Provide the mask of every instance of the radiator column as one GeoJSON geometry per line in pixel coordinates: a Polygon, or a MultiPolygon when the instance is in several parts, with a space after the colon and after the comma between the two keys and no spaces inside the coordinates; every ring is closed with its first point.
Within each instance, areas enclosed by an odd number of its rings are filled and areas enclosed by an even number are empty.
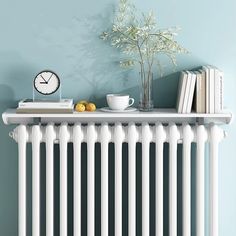
{"type": "Polygon", "coordinates": [[[224,135],[224,132],[219,127],[215,125],[211,125],[210,130],[210,202],[210,236],[218,236],[218,155],[219,149],[218,151],[219,142],[223,139],[224,135]]]}
{"type": "Polygon", "coordinates": [[[26,211],[27,207],[26,200],[26,145],[28,137],[28,132],[25,125],[21,125],[17,127],[18,155],[19,159],[18,164],[18,232],[19,236],[26,236],[26,211]]]}
{"type": "Polygon", "coordinates": [[[41,131],[41,127],[38,125],[36,125],[32,127],[32,133],[31,137],[32,141],[32,235],[35,236],[40,236],[40,144],[42,137],[41,131]]]}
{"type": "Polygon", "coordinates": [[[207,132],[204,126],[202,125],[201,125],[196,127],[196,142],[197,146],[196,155],[196,236],[204,236],[205,234],[205,144],[207,140],[207,132]]]}
{"type": "Polygon", "coordinates": [[[177,141],[179,140],[180,136],[177,126],[174,124],[170,124],[169,129],[169,236],[177,236],[177,141]]]}
{"type": "Polygon", "coordinates": [[[162,124],[156,124],[156,141],[155,139],[156,145],[156,194],[156,236],[163,236],[163,155],[164,143],[166,139],[166,132],[162,124]]]}
{"type": "Polygon", "coordinates": [[[191,236],[191,142],[193,141],[194,135],[191,129],[190,125],[185,124],[182,128],[183,134],[183,162],[182,167],[183,165],[182,172],[182,178],[183,194],[182,198],[183,212],[183,236],[191,236]]]}
{"type": "Polygon", "coordinates": [[[60,156],[60,236],[67,236],[67,215],[68,217],[67,210],[67,183],[67,147],[69,139],[69,135],[68,128],[67,124],[62,124],[59,129],[59,136],[60,156]]]}
{"type": "Polygon", "coordinates": [[[142,145],[142,236],[144,236],[149,235],[150,229],[149,225],[150,223],[150,176],[149,167],[150,163],[149,154],[149,148],[152,137],[149,125],[147,123],[143,123],[142,126],[142,135],[141,139],[142,145]]]}
{"type": "Polygon", "coordinates": [[[94,123],[89,123],[87,127],[87,236],[95,236],[95,148],[96,134],[95,127],[94,123]]]}
{"type": "Polygon", "coordinates": [[[123,130],[122,125],[121,123],[116,123],[114,130],[114,134],[115,154],[115,236],[122,236],[122,143],[124,139],[124,134],[123,130]]]}
{"type": "Polygon", "coordinates": [[[131,236],[136,236],[136,144],[138,140],[138,135],[135,124],[134,123],[130,123],[128,127],[128,190],[128,219],[128,235],[131,236]]]}
{"type": "Polygon", "coordinates": [[[109,179],[108,172],[108,154],[109,142],[111,139],[111,134],[109,130],[109,127],[107,123],[103,123],[101,127],[101,134],[100,138],[101,144],[101,235],[106,236],[108,236],[109,224],[108,226],[109,221],[109,217],[108,212],[109,214],[109,207],[108,209],[109,203],[108,180],[109,179]]]}
{"type": "Polygon", "coordinates": [[[74,175],[73,179],[74,183],[74,200],[73,198],[74,204],[74,236],[81,236],[81,145],[83,138],[83,134],[82,129],[80,124],[76,124],[73,128],[73,148],[74,154],[73,152],[74,158],[74,175]]]}
{"type": "Polygon", "coordinates": [[[46,128],[45,136],[46,148],[46,236],[49,236],[54,235],[54,142],[56,138],[56,132],[54,128],[54,124],[48,124],[46,128]]]}

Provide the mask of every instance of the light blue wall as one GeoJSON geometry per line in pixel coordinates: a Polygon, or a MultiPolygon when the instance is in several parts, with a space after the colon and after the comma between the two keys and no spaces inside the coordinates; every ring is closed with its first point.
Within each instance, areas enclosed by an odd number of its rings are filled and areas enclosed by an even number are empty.
{"type": "MultiPolygon", "coordinates": [[[[31,83],[36,73],[45,68],[49,68],[57,72],[62,79],[64,96],[76,99],[91,99],[97,102],[100,106],[105,105],[104,98],[105,93],[127,91],[137,98],[138,92],[136,74],[123,72],[115,63],[118,59],[117,53],[98,39],[98,34],[109,26],[109,21],[112,17],[115,0],[59,1],[27,1],[1,0],[0,5],[0,111],[3,112],[6,108],[14,106],[17,100],[26,97],[31,97],[31,83]]],[[[206,63],[212,64],[222,69],[225,73],[225,105],[235,113],[236,109],[236,32],[235,28],[236,18],[235,10],[236,4],[235,0],[200,0],[196,1],[190,0],[171,0],[167,1],[161,0],[151,1],[134,0],[138,8],[145,10],[153,9],[157,16],[161,27],[180,25],[182,30],[178,39],[192,54],[178,58],[179,69],[190,69],[206,63]]],[[[13,128],[5,126],[0,122],[0,235],[9,236],[16,235],[17,229],[17,146],[8,136],[8,132],[13,128]]],[[[236,165],[235,146],[236,134],[235,123],[226,128],[228,132],[228,138],[220,145],[219,184],[220,196],[219,200],[220,208],[220,235],[236,235],[236,189],[235,185],[236,173],[236,165]]],[[[173,74],[165,79],[160,79],[155,82],[156,89],[155,100],[155,105],[159,107],[172,107],[175,103],[177,80],[177,75],[173,74]]],[[[168,67],[167,74],[173,73],[168,67]]]]}

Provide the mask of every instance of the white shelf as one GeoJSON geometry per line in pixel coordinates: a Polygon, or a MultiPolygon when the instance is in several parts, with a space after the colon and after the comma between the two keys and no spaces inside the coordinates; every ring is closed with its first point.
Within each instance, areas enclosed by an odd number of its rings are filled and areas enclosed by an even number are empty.
{"type": "Polygon", "coordinates": [[[22,114],[16,113],[16,109],[8,109],[2,115],[3,122],[8,125],[11,124],[22,124],[47,123],[51,122],[56,123],[63,123],[61,122],[74,123],[78,122],[85,123],[91,122],[98,123],[106,122],[110,123],[119,122],[123,123],[134,122],[138,123],[145,122],[153,123],[157,122],[168,123],[172,122],[177,123],[182,123],[187,122],[191,124],[199,123],[204,124],[213,122],[219,124],[229,124],[232,119],[232,112],[225,112],[217,114],[204,114],[194,113],[184,114],[176,113],[176,109],[156,109],[151,112],[142,112],[138,111],[127,113],[111,113],[103,112],[98,110],[94,112],[83,112],[81,113],[75,112],[72,114],[22,114]]]}

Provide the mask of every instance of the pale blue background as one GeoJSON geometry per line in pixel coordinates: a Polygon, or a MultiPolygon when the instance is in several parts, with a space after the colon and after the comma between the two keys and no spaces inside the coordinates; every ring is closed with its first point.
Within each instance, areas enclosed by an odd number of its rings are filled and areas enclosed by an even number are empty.
{"type": "MultiPolygon", "coordinates": [[[[34,77],[40,70],[48,68],[57,72],[62,79],[64,96],[76,99],[92,99],[100,105],[105,105],[104,94],[111,92],[127,91],[136,98],[138,94],[136,73],[126,73],[119,68],[116,63],[119,59],[118,55],[115,50],[109,47],[98,39],[98,34],[109,26],[109,20],[112,19],[115,0],[59,1],[28,1],[0,0],[0,111],[3,112],[6,108],[14,106],[19,99],[26,97],[31,97],[31,84],[34,77]]],[[[212,64],[222,69],[225,74],[225,104],[232,112],[236,112],[236,32],[235,28],[236,20],[236,4],[234,0],[200,0],[196,1],[190,0],[152,0],[148,1],[134,0],[138,8],[144,11],[151,9],[157,14],[160,27],[181,26],[182,30],[178,39],[192,54],[178,57],[178,70],[185,69],[190,69],[203,64],[212,64]]],[[[13,127],[6,127],[1,121],[0,128],[0,227],[0,235],[9,236],[16,235],[17,229],[17,145],[8,137],[8,133],[13,127]]],[[[220,146],[219,176],[219,211],[220,215],[219,222],[220,235],[236,236],[236,189],[235,185],[236,173],[235,145],[236,135],[235,123],[227,127],[228,137],[220,146]]],[[[173,74],[165,79],[160,79],[155,82],[155,105],[159,107],[173,107],[175,103],[177,83],[177,74],[173,74]]],[[[172,73],[171,68],[167,67],[166,71],[167,75],[172,73]]]]}

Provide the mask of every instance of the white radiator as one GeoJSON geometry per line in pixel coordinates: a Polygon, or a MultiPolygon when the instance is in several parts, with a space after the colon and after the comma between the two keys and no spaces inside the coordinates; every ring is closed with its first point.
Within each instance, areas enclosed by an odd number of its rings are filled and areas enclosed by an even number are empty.
{"type": "Polygon", "coordinates": [[[206,236],[206,224],[209,224],[210,236],[218,236],[218,144],[225,135],[224,131],[214,124],[207,126],[200,125],[192,126],[185,124],[178,126],[171,122],[167,127],[159,123],[152,125],[145,123],[139,125],[132,123],[125,125],[120,123],[112,124],[105,123],[98,125],[91,123],[86,125],[76,124],[72,126],[64,123],[59,126],[49,124],[45,126],[35,125],[31,126],[19,125],[11,134],[18,144],[19,158],[19,236],[27,236],[27,204],[26,193],[27,189],[26,178],[26,143],[32,143],[32,236],[40,236],[40,143],[46,143],[46,236],[54,236],[54,211],[53,207],[55,198],[53,190],[54,182],[54,153],[55,143],[59,144],[60,152],[60,236],[66,236],[68,231],[67,219],[68,215],[67,182],[67,155],[68,143],[73,143],[73,168],[74,181],[73,192],[74,196],[73,209],[74,218],[73,227],[74,236],[81,236],[81,220],[83,216],[81,212],[81,146],[83,142],[87,143],[87,236],[95,236],[95,220],[101,221],[101,236],[108,236],[109,218],[108,204],[109,200],[108,178],[109,166],[109,143],[114,143],[115,163],[115,187],[114,228],[115,236],[122,236],[122,143],[128,143],[128,198],[128,236],[136,236],[136,146],[140,141],[142,148],[142,236],[150,236],[150,163],[149,152],[151,143],[155,144],[155,232],[155,236],[163,236],[163,212],[167,210],[163,206],[163,162],[164,142],[169,144],[169,223],[169,236],[177,236],[177,151],[179,142],[183,144],[182,187],[182,220],[182,226],[183,236],[191,236],[191,220],[192,214],[196,214],[196,231],[194,235],[199,236],[206,236]],[[101,143],[101,217],[96,219],[95,214],[95,142],[101,143]],[[191,143],[196,143],[196,213],[191,211],[191,143]],[[210,170],[206,172],[209,176],[210,181],[209,198],[210,207],[209,211],[210,219],[205,218],[205,156],[206,144],[209,144],[210,170]]]}

